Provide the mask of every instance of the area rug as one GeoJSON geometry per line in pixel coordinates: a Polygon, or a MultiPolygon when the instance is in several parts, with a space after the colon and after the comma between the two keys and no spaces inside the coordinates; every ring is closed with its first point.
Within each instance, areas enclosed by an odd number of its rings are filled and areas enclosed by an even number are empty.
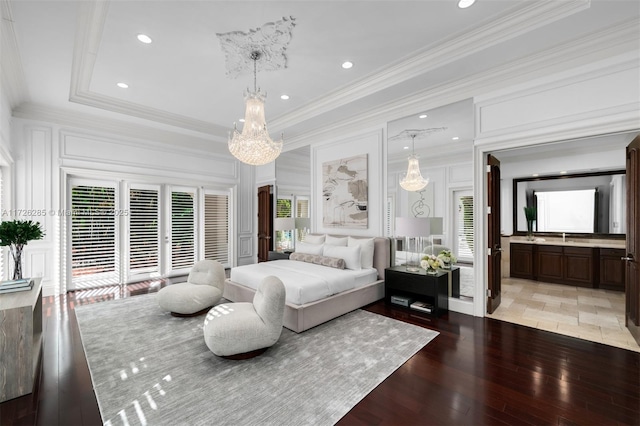
{"type": "Polygon", "coordinates": [[[77,307],[76,314],[103,422],[108,425],[195,425],[210,424],[249,425],[333,425],[380,383],[439,333],[359,309],[300,334],[284,329],[279,342],[260,356],[246,361],[236,361],[219,358],[209,351],[203,340],[203,317],[175,318],[159,309],[154,294],[77,307]]]}

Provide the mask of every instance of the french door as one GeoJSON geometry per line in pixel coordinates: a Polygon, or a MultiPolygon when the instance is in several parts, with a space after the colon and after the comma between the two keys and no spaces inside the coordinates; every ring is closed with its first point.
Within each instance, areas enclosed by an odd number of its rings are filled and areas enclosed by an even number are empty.
{"type": "Polygon", "coordinates": [[[116,284],[120,282],[120,259],[118,255],[120,243],[119,233],[120,223],[117,214],[119,210],[119,198],[118,183],[112,182],[71,179],[69,187],[69,201],[66,213],[67,224],[71,237],[69,243],[70,263],[68,272],[71,278],[67,284],[68,290],[82,289],[100,286],[116,284]]]}
{"type": "Polygon", "coordinates": [[[122,284],[157,277],[187,274],[197,260],[206,258],[219,261],[226,267],[232,266],[232,205],[231,190],[217,190],[158,184],[146,184],[75,178],[68,179],[67,192],[67,206],[64,227],[70,232],[64,232],[67,247],[63,264],[66,264],[64,282],[68,291],[109,285],[122,284]]]}

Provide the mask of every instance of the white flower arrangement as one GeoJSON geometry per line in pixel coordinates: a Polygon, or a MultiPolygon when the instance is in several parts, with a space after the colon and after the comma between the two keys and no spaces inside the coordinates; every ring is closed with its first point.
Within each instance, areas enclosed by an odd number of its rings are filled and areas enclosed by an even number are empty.
{"type": "Polygon", "coordinates": [[[438,255],[437,257],[442,260],[443,264],[455,264],[457,260],[456,256],[449,250],[442,250],[438,255]]]}
{"type": "Polygon", "coordinates": [[[423,269],[430,270],[435,270],[444,266],[444,262],[438,257],[432,254],[428,254],[423,256],[420,264],[423,269]]]}

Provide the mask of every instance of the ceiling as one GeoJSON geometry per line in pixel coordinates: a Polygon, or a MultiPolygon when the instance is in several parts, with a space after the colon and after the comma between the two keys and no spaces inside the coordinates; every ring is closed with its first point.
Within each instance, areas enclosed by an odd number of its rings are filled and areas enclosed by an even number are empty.
{"type": "MultiPolygon", "coordinates": [[[[3,69],[8,66],[17,77],[11,91],[11,101],[15,116],[30,117],[42,114],[59,117],[91,117],[182,134],[172,142],[202,148],[215,144],[222,151],[226,146],[227,131],[244,115],[243,91],[254,84],[251,70],[234,79],[226,76],[225,57],[216,34],[254,29],[289,16],[296,20],[287,52],[287,67],[276,71],[258,71],[257,83],[267,94],[266,112],[271,134],[285,133],[285,150],[299,147],[299,142],[325,128],[372,116],[390,121],[389,136],[409,126],[448,128],[447,132],[432,138],[449,147],[455,135],[461,147],[472,143],[473,125],[471,100],[457,99],[454,105],[436,110],[425,104],[431,118],[416,119],[421,110],[418,104],[408,121],[397,121],[397,116],[384,117],[385,108],[401,112],[403,100],[417,93],[426,93],[556,47],[639,17],[638,0],[571,0],[554,2],[531,0],[479,0],[469,9],[458,9],[455,0],[391,1],[162,1],[2,1],[4,48],[3,69]],[[152,44],[141,44],[135,36],[141,32],[153,38],[152,44]],[[355,65],[346,71],[340,65],[347,59],[355,65]],[[116,87],[117,82],[127,82],[129,89],[116,87]],[[280,100],[280,94],[289,94],[290,100],[280,100]]],[[[389,144],[389,156],[406,154],[403,143],[389,144]]]]}

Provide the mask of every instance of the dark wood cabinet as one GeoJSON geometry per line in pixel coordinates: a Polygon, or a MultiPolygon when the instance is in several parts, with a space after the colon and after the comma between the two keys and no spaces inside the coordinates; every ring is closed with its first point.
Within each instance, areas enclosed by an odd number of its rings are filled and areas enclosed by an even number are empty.
{"type": "Polygon", "coordinates": [[[546,282],[559,283],[563,283],[563,247],[559,246],[536,246],[537,255],[536,258],[537,269],[534,274],[537,280],[546,282]]]}
{"type": "Polygon", "coordinates": [[[433,306],[433,315],[438,316],[448,311],[448,299],[449,273],[439,269],[436,275],[428,275],[424,269],[415,272],[407,271],[405,266],[396,266],[385,269],[385,299],[387,303],[391,303],[391,296],[403,296],[418,301],[429,303],[433,306]]]}
{"type": "Polygon", "coordinates": [[[623,249],[604,249],[600,249],[600,277],[599,287],[604,289],[620,291],[625,291],[625,264],[622,258],[627,252],[623,249]]]}
{"type": "Polygon", "coordinates": [[[528,279],[534,279],[533,264],[533,244],[526,244],[510,243],[510,273],[512,277],[528,279]]]}
{"type": "Polygon", "coordinates": [[[601,288],[613,290],[624,291],[624,264],[621,260],[625,253],[624,249],[615,249],[591,247],[562,246],[519,243],[511,243],[510,263],[511,277],[529,279],[546,282],[591,288],[601,288]]]}
{"type": "Polygon", "coordinates": [[[564,259],[563,278],[565,283],[577,286],[593,288],[597,287],[599,280],[595,268],[597,262],[599,249],[587,247],[564,247],[564,259]]]}

